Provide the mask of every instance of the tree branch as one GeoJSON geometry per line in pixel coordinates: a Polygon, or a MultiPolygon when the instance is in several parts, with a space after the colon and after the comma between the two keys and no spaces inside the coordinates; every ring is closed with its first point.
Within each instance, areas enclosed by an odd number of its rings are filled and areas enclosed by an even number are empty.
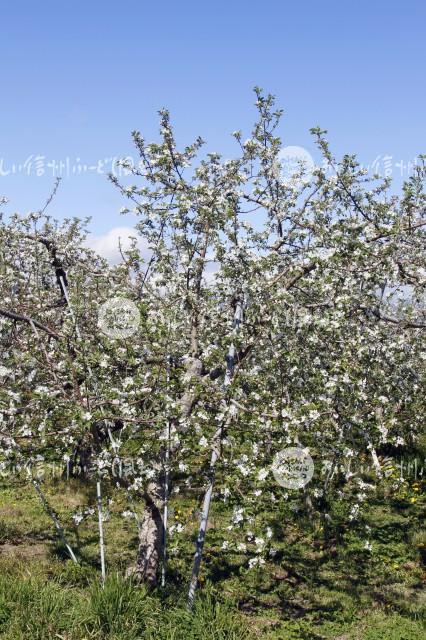
{"type": "Polygon", "coordinates": [[[24,322],[30,325],[32,324],[49,335],[51,337],[58,340],[62,337],[60,335],[38,321],[28,316],[19,314],[2,308],[0,308],[0,315],[5,317],[11,320],[24,322]]]}

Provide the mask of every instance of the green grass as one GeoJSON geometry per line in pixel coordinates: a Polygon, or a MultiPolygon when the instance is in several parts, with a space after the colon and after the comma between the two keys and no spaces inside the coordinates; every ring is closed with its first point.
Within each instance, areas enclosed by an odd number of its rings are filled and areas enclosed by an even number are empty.
{"type": "Polygon", "coordinates": [[[194,611],[190,614],[182,604],[162,603],[160,598],[116,574],[110,574],[103,589],[98,581],[89,583],[86,589],[66,586],[55,580],[47,583],[41,574],[28,576],[21,566],[18,572],[5,571],[0,578],[0,638],[7,640],[51,640],[56,637],[71,640],[95,639],[122,640],[137,640],[141,638],[152,640],[194,640],[204,638],[215,640],[244,640],[250,636],[249,629],[242,617],[236,616],[229,606],[215,601],[209,593],[203,594],[196,603],[194,611]]]}
{"type": "Polygon", "coordinates": [[[372,554],[365,552],[356,526],[347,526],[324,533],[319,527],[307,526],[306,520],[286,519],[275,524],[277,556],[260,569],[248,570],[245,555],[222,552],[221,546],[229,515],[223,504],[214,504],[201,577],[201,586],[193,612],[187,612],[185,601],[196,523],[193,498],[181,494],[175,498],[175,517],[189,523],[188,530],[180,536],[180,555],[171,555],[166,589],[150,592],[123,578],[124,571],[134,558],[136,538],[135,522],[123,520],[120,513],[128,507],[121,493],[105,487],[113,500],[105,530],[108,577],[104,590],[100,584],[96,514],[75,527],[72,518],[73,511],[94,503],[93,487],[85,483],[55,481],[44,487],[50,502],[61,518],[81,564],[76,565],[69,560],[32,488],[23,482],[0,486],[0,640],[205,640],[239,640],[263,638],[271,640],[416,640],[425,637],[424,619],[426,615],[424,557],[425,531],[420,526],[423,512],[419,502],[402,509],[396,504],[385,507],[380,500],[372,501],[365,520],[371,527],[372,554]]]}

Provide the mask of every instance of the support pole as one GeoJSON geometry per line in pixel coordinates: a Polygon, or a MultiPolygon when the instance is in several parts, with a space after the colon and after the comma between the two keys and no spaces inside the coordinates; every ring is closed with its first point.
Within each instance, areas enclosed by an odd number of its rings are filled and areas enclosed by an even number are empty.
{"type": "MultiPolygon", "coordinates": [[[[167,419],[166,432],[166,445],[164,471],[164,496],[163,519],[163,557],[161,575],[161,586],[164,587],[166,583],[167,563],[167,538],[168,516],[168,503],[170,479],[170,471],[169,467],[170,463],[170,447],[171,423],[169,419],[167,419]]],[[[167,373],[167,389],[169,392],[170,374],[170,357],[169,359],[167,373]]]]}
{"type": "Polygon", "coordinates": [[[101,567],[102,583],[104,586],[106,576],[105,563],[104,543],[103,528],[102,503],[101,488],[101,483],[99,479],[97,482],[97,505],[98,513],[99,535],[100,557],[101,563],[101,567]]]}
{"type": "MultiPolygon", "coordinates": [[[[212,498],[215,480],[215,467],[220,454],[220,446],[223,435],[230,422],[230,417],[228,417],[226,424],[221,426],[214,435],[213,440],[213,446],[210,464],[210,480],[204,497],[203,506],[200,522],[199,531],[196,543],[196,550],[194,556],[192,574],[188,594],[188,609],[192,609],[198,582],[208,521],[210,506],[212,498]]],[[[224,381],[225,390],[231,383],[234,374],[235,362],[235,347],[233,343],[229,346],[227,361],[227,366],[224,381]]],[[[239,300],[236,305],[233,324],[233,331],[234,337],[238,333],[242,319],[242,304],[239,300]]]]}
{"type": "Polygon", "coordinates": [[[51,518],[55,525],[57,531],[64,545],[67,550],[69,555],[73,562],[78,564],[76,557],[66,537],[63,529],[55,513],[49,504],[37,480],[32,477],[31,481],[47,513],[51,518]]]}

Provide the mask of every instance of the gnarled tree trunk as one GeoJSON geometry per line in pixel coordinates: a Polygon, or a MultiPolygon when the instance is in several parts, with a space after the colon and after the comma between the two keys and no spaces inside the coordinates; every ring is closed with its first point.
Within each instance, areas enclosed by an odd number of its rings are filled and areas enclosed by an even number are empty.
{"type": "MultiPolygon", "coordinates": [[[[160,458],[161,462],[157,462],[157,476],[149,485],[145,495],[145,510],[139,529],[139,544],[135,567],[128,572],[132,574],[139,580],[151,585],[156,585],[159,567],[163,556],[165,538],[162,511],[166,497],[166,491],[170,492],[170,485],[166,488],[165,483],[164,466],[165,452],[163,451],[160,458]]],[[[190,305],[191,313],[191,320],[189,336],[190,350],[190,356],[187,360],[183,392],[180,399],[180,414],[182,418],[187,418],[191,413],[196,401],[195,387],[194,382],[199,381],[202,376],[203,364],[200,355],[199,341],[200,319],[199,301],[201,297],[201,289],[202,279],[206,262],[207,249],[209,244],[209,224],[205,223],[200,239],[202,243],[200,253],[196,264],[194,277],[191,288],[194,299],[190,305]]],[[[178,434],[184,434],[187,428],[177,421],[175,425],[178,434]]],[[[179,444],[170,447],[169,454],[173,455],[179,444]]]]}
{"type": "Polygon", "coordinates": [[[129,568],[127,572],[127,576],[133,576],[137,582],[145,583],[152,587],[157,585],[158,576],[160,564],[163,554],[164,526],[161,505],[162,507],[163,498],[162,494],[164,490],[161,479],[151,481],[144,495],[145,507],[143,515],[139,524],[138,543],[137,555],[135,565],[129,568]]]}

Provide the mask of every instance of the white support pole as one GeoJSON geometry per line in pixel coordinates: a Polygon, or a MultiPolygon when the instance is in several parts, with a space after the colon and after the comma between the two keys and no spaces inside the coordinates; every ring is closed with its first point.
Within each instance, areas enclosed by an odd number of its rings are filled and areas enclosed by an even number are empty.
{"type": "MultiPolygon", "coordinates": [[[[211,475],[208,486],[204,498],[200,521],[199,530],[197,538],[191,578],[188,595],[188,608],[192,609],[196,591],[202,559],[204,543],[207,529],[210,506],[213,492],[215,476],[215,466],[219,456],[218,448],[214,447],[211,457],[210,466],[211,475]]],[[[215,434],[215,440],[217,445],[223,428],[219,428],[215,434]]]]}
{"type": "MultiPolygon", "coordinates": [[[[196,543],[196,549],[193,562],[193,566],[190,584],[188,594],[188,609],[192,609],[198,582],[207,527],[210,508],[213,492],[215,480],[215,467],[220,454],[220,445],[223,434],[232,419],[228,416],[226,423],[219,428],[214,435],[213,440],[213,446],[210,463],[210,476],[209,483],[204,498],[200,522],[199,531],[196,543]]],[[[227,361],[227,366],[224,381],[224,388],[230,385],[234,374],[235,362],[235,345],[232,343],[229,347],[227,361]]],[[[242,320],[242,303],[238,301],[236,305],[233,324],[233,332],[234,336],[238,334],[242,320]]]]}
{"type": "MultiPolygon", "coordinates": [[[[169,467],[170,461],[170,447],[171,425],[170,420],[167,418],[166,431],[166,445],[164,471],[164,496],[163,519],[163,557],[161,575],[161,586],[164,587],[166,583],[167,561],[167,539],[168,517],[168,499],[169,495],[170,473],[169,467]]],[[[167,372],[167,391],[169,390],[170,376],[170,359],[169,357],[167,372]]]]}
{"type": "Polygon", "coordinates": [[[163,524],[163,557],[161,579],[161,586],[164,587],[166,582],[167,562],[167,539],[168,517],[168,504],[169,482],[170,481],[169,474],[170,450],[170,422],[168,419],[167,424],[167,442],[165,458],[165,469],[164,492],[163,524]]]}
{"type": "MultiPolygon", "coordinates": [[[[102,585],[104,585],[106,577],[105,558],[105,551],[103,527],[102,504],[101,485],[100,478],[97,481],[97,503],[98,515],[99,537],[101,567],[102,585]]],[[[60,279],[68,307],[73,320],[77,336],[81,341],[81,335],[75,315],[72,307],[70,301],[66,285],[62,275],[60,279]]],[[[87,369],[96,391],[98,390],[98,386],[96,380],[93,375],[90,365],[87,363],[87,369]]],[[[110,428],[108,426],[108,434],[115,453],[117,452],[117,447],[112,435],[110,428]]]]}
{"type": "Polygon", "coordinates": [[[60,280],[64,293],[65,298],[71,315],[73,320],[76,331],[77,336],[80,340],[81,339],[81,335],[72,306],[71,305],[67,288],[63,277],[61,276],[60,275],[60,280]]]}
{"type": "MultiPolygon", "coordinates": [[[[78,562],[70,544],[66,538],[64,530],[57,517],[54,511],[51,507],[41,488],[39,482],[32,476],[32,472],[30,468],[31,481],[35,489],[46,512],[52,520],[59,535],[72,561],[78,564],[78,562]]],[[[51,367],[54,378],[57,380],[56,374],[47,352],[43,344],[41,343],[46,360],[51,367]]],[[[39,339],[39,334],[33,321],[31,319],[30,325],[36,338],[39,339]]],[[[19,452],[20,448],[15,444],[19,452]]]]}
{"type": "Polygon", "coordinates": [[[99,537],[100,555],[101,565],[102,585],[104,585],[106,576],[105,563],[104,543],[103,528],[102,502],[101,489],[101,483],[99,479],[97,482],[97,503],[98,515],[99,533],[99,537]]]}
{"type": "Polygon", "coordinates": [[[67,550],[69,555],[73,562],[78,564],[76,557],[65,535],[63,528],[60,523],[55,513],[48,503],[47,499],[44,495],[38,482],[35,478],[31,477],[31,481],[46,511],[51,518],[54,523],[58,533],[64,545],[67,550]]]}

